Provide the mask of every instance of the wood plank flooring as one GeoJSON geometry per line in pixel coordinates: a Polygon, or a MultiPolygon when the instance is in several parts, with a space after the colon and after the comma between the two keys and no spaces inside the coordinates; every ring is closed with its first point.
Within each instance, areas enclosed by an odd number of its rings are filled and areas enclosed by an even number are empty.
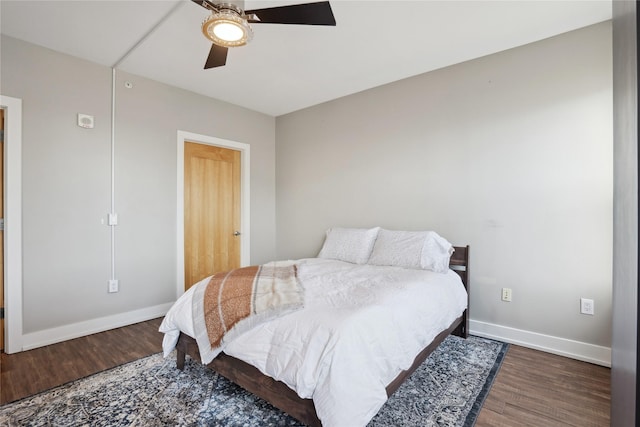
{"type": "Polygon", "coordinates": [[[54,387],[161,351],[162,334],[157,331],[162,319],[152,320],[51,345],[9,355],[4,353],[0,354],[0,404],[10,402],[54,387]]]}
{"type": "Polygon", "coordinates": [[[518,346],[511,345],[476,423],[476,427],[499,427],[539,426],[550,427],[558,426],[599,427],[610,426],[610,369],[608,368],[518,346]]]}
{"type": "MultiPolygon", "coordinates": [[[[476,427],[518,427],[523,426],[544,427],[565,426],[588,427],[610,426],[610,369],[595,365],[512,345],[509,350],[477,420],[476,427]]],[[[10,402],[121,364],[161,351],[162,334],[157,332],[161,318],[12,355],[0,354],[0,404],[10,402]]]]}

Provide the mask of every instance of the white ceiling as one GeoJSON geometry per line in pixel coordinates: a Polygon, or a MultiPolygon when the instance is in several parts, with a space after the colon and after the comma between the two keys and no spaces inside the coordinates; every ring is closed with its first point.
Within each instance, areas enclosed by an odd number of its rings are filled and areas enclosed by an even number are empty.
{"type": "MultiPolygon", "coordinates": [[[[457,1],[412,1],[332,0],[331,4],[337,23],[336,27],[266,24],[253,24],[254,40],[246,46],[230,49],[226,67],[204,70],[203,65],[211,45],[201,33],[200,25],[209,12],[189,0],[33,1],[0,0],[0,31],[4,34],[55,50],[139,75],[271,115],[277,116],[394,81],[528,43],[606,20],[611,18],[611,0],[457,1]]],[[[306,0],[246,0],[245,7],[250,9],[302,3],[306,0]]]]}

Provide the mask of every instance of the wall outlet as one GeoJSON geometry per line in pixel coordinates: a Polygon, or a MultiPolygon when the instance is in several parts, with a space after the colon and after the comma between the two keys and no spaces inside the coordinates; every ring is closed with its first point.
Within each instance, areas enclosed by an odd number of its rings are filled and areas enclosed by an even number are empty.
{"type": "Polygon", "coordinates": [[[512,300],[512,289],[510,288],[502,288],[501,300],[507,302],[511,302],[512,300]]]}
{"type": "Polygon", "coordinates": [[[115,280],[109,280],[108,283],[108,292],[111,293],[115,293],[119,291],[119,284],[117,279],[113,279],[115,280]]]}
{"type": "Polygon", "coordinates": [[[594,315],[594,301],[593,299],[581,298],[580,301],[580,308],[581,306],[580,312],[581,314],[594,315]]]}

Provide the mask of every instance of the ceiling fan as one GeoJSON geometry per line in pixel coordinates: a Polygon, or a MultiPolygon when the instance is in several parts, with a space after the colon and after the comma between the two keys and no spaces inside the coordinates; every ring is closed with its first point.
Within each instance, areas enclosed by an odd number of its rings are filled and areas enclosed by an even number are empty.
{"type": "Polygon", "coordinates": [[[204,67],[206,69],[223,66],[225,65],[229,47],[235,47],[247,44],[253,38],[253,33],[249,23],[293,24],[304,25],[316,25],[335,26],[336,22],[328,1],[283,6],[259,9],[243,10],[244,1],[227,0],[223,3],[215,3],[210,0],[191,0],[195,3],[210,11],[211,15],[202,23],[202,33],[213,43],[204,67]]]}

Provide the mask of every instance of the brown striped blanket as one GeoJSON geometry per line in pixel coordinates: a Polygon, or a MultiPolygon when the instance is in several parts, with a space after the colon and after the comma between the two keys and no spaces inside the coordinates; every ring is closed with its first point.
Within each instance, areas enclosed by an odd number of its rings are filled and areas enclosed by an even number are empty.
{"type": "Polygon", "coordinates": [[[241,268],[215,274],[210,279],[199,284],[193,298],[194,330],[203,363],[208,363],[222,351],[225,342],[260,323],[303,307],[304,297],[303,289],[298,280],[296,266],[293,261],[278,261],[262,265],[241,268]]]}

